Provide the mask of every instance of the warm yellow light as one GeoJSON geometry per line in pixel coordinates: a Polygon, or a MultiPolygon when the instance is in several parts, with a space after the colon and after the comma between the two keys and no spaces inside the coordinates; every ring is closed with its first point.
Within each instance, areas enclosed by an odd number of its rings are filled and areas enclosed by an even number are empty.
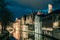
{"type": "Polygon", "coordinates": [[[13,35],[17,40],[20,40],[20,20],[17,19],[15,23],[13,23],[14,32],[13,35]]]}
{"type": "Polygon", "coordinates": [[[53,24],[53,28],[57,28],[58,26],[58,22],[54,22],[53,24]]]}
{"type": "Polygon", "coordinates": [[[51,31],[54,29],[50,28],[44,28],[46,27],[42,28],[42,30],[46,30],[51,31]]]}
{"type": "Polygon", "coordinates": [[[28,26],[27,25],[23,25],[22,28],[23,33],[22,31],[22,37],[24,38],[28,38],[28,31],[27,33],[28,29],[28,26]]]}
{"type": "Polygon", "coordinates": [[[51,13],[52,11],[52,4],[48,4],[48,13],[51,13]]]}

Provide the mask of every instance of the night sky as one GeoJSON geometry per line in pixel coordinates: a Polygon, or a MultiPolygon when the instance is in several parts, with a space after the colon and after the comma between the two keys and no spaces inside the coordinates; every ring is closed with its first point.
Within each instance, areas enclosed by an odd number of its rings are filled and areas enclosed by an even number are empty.
{"type": "Polygon", "coordinates": [[[59,6],[56,4],[54,4],[52,0],[5,0],[6,5],[7,4],[6,8],[7,8],[12,12],[14,12],[12,13],[16,16],[14,17],[23,17],[21,16],[29,14],[33,11],[32,10],[38,11],[36,10],[47,10],[48,8],[48,4],[50,3],[54,5],[53,8],[59,8],[60,4],[58,2],[59,6]]]}

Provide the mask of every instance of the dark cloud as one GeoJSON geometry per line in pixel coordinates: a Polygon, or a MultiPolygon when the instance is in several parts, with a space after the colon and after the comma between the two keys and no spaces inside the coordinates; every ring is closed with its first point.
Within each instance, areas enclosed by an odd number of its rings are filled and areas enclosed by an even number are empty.
{"type": "Polygon", "coordinates": [[[22,17],[23,15],[30,14],[32,10],[31,10],[27,8],[27,9],[17,6],[12,6],[8,5],[6,6],[13,14],[14,12],[15,17],[22,17]]]}
{"type": "Polygon", "coordinates": [[[14,2],[20,5],[23,5],[25,7],[35,8],[38,9],[42,9],[46,8],[49,3],[52,3],[52,0],[11,0],[7,1],[7,0],[5,1],[9,2],[13,4],[14,2]]]}
{"type": "Polygon", "coordinates": [[[52,0],[5,0],[5,1],[7,5],[6,7],[11,11],[14,13],[15,17],[22,17],[24,15],[30,14],[32,11],[33,10],[37,11],[38,9],[41,10],[42,8],[43,12],[46,11],[47,11],[48,5],[49,3],[53,3],[54,5],[53,4],[54,8],[60,8],[60,3],[58,7],[57,3],[55,6],[55,2],[54,4],[52,0]],[[45,9],[47,10],[44,10],[45,9]]]}

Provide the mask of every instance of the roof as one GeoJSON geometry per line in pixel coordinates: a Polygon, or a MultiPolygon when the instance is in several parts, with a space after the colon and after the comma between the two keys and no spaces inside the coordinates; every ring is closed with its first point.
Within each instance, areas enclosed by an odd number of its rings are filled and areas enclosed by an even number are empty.
{"type": "Polygon", "coordinates": [[[59,9],[52,11],[52,12],[47,14],[46,16],[48,16],[54,14],[60,14],[60,9],[59,9]]]}

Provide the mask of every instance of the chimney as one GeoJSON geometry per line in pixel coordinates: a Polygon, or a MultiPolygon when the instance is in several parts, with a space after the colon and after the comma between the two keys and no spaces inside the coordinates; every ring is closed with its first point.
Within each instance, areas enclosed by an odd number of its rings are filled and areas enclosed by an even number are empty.
{"type": "Polygon", "coordinates": [[[48,4],[48,13],[51,13],[52,11],[52,4],[48,4]]]}

